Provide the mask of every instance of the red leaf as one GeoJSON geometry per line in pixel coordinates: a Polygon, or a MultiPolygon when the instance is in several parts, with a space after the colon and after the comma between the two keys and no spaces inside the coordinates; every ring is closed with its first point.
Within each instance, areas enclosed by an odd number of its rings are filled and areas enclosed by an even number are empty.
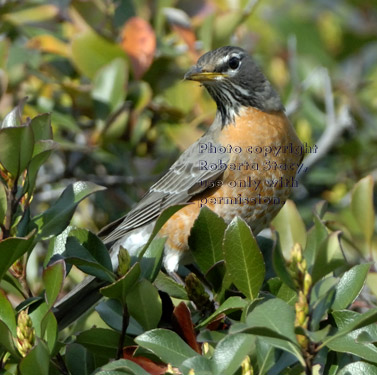
{"type": "Polygon", "coordinates": [[[137,347],[138,346],[128,346],[123,348],[123,358],[131,361],[137,364],[152,375],[161,375],[165,374],[167,370],[167,366],[162,364],[158,364],[154,362],[150,359],[145,357],[140,356],[134,357],[133,355],[137,347]]]}
{"type": "Polygon", "coordinates": [[[178,334],[185,340],[190,347],[198,353],[201,354],[201,345],[197,342],[193,324],[191,319],[191,315],[189,310],[185,303],[181,302],[178,306],[176,306],[173,312],[173,324],[174,324],[178,334]]]}
{"type": "Polygon", "coordinates": [[[136,79],[140,79],[150,66],[152,64],[156,47],[156,37],[154,31],[148,22],[139,17],[132,17],[125,24],[121,33],[121,39],[122,37],[121,46],[130,58],[134,74],[136,79]]]}

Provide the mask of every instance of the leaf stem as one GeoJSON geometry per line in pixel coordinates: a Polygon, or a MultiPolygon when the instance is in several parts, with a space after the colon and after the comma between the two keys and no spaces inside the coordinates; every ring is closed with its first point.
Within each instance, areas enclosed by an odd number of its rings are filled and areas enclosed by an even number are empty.
{"type": "Polygon", "coordinates": [[[126,332],[129,322],[129,315],[127,305],[125,304],[123,308],[122,327],[121,333],[119,339],[117,354],[116,359],[118,359],[122,358],[123,352],[123,350],[124,340],[126,336],[126,332]]]}

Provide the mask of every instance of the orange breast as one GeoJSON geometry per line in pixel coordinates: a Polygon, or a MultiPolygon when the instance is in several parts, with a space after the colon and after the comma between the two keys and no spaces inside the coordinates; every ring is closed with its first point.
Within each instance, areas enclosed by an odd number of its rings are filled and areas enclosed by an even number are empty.
{"type": "MultiPolygon", "coordinates": [[[[217,182],[217,187],[210,189],[192,199],[193,204],[186,207],[177,212],[165,225],[159,233],[163,236],[168,235],[167,244],[169,248],[184,251],[188,249],[187,240],[192,226],[202,206],[206,205],[229,223],[236,216],[240,216],[249,224],[255,234],[268,225],[273,218],[284,204],[292,189],[297,183],[295,176],[302,159],[301,150],[301,143],[285,114],[281,112],[273,113],[266,113],[254,108],[248,108],[237,117],[235,123],[227,126],[222,129],[217,142],[224,146],[231,145],[233,150],[238,146],[237,152],[231,152],[229,161],[220,181],[217,182]]],[[[219,154],[219,160],[224,159],[223,154],[219,154]]]]}

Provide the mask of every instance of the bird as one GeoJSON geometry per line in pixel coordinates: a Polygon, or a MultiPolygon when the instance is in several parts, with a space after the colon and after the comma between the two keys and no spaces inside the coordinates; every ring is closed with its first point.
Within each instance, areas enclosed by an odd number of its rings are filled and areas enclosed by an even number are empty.
{"type": "MultiPolygon", "coordinates": [[[[163,265],[168,273],[176,272],[180,264],[186,264],[192,260],[188,243],[191,229],[202,207],[206,206],[222,218],[228,225],[236,216],[240,217],[248,224],[255,235],[268,226],[284,204],[296,183],[295,177],[303,158],[303,146],[285,112],[284,106],[279,95],[252,57],[242,48],[235,46],[226,46],[204,53],[184,76],[185,80],[199,82],[208,92],[216,104],[217,108],[213,123],[199,139],[184,151],[162,178],[152,185],[143,198],[123,217],[101,231],[104,243],[111,247],[111,257],[114,269],[118,266],[117,255],[122,246],[133,256],[148,240],[158,217],[167,208],[173,205],[184,204],[161,228],[157,236],[166,238],[163,261],[163,265]]],[[[59,324],[65,326],[71,319],[63,317],[77,301],[83,313],[87,308],[83,301],[84,296],[92,304],[101,296],[97,291],[103,282],[89,276],[55,305],[55,311],[59,324]]]]}

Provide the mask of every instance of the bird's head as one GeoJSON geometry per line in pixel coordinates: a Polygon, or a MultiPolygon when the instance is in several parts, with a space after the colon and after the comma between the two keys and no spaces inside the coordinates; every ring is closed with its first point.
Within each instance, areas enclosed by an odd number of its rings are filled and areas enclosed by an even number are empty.
{"type": "Polygon", "coordinates": [[[243,107],[254,107],[260,110],[267,112],[279,111],[284,109],[280,98],[267,79],[251,57],[242,48],[230,46],[226,46],[208,52],[201,56],[196,64],[183,76],[187,80],[192,80],[200,82],[205,86],[209,93],[216,102],[218,111],[223,125],[233,123],[235,117],[243,107]]]}

